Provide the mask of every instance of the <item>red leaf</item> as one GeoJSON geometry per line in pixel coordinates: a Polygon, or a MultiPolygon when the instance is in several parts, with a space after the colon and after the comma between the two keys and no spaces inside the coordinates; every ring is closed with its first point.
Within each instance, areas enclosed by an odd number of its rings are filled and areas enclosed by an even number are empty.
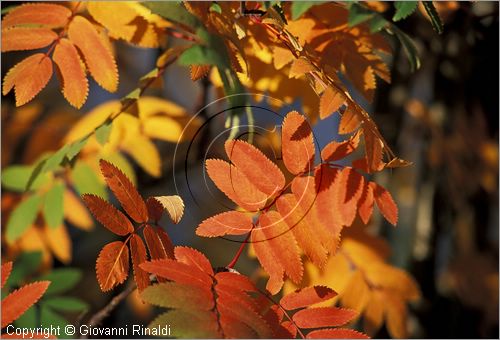
{"type": "Polygon", "coordinates": [[[96,272],[99,285],[102,291],[108,291],[125,281],[128,276],[129,266],[129,253],[127,245],[120,241],[115,241],[104,246],[100,253],[96,262],[96,272]]]}
{"type": "Polygon", "coordinates": [[[290,172],[295,175],[312,170],[315,156],[315,148],[313,140],[313,134],[310,126],[304,116],[295,111],[292,111],[285,116],[282,127],[282,156],[285,165],[290,172]]]}
{"type": "Polygon", "coordinates": [[[1,286],[0,288],[3,288],[9,277],[11,273],[12,267],[12,261],[4,263],[1,267],[1,286]]]}
{"type": "Polygon", "coordinates": [[[143,270],[138,266],[142,263],[148,260],[145,246],[143,241],[138,235],[134,234],[131,237],[129,246],[132,260],[134,275],[134,279],[137,285],[139,292],[146,288],[150,284],[149,275],[143,270]]]}
{"type": "Polygon", "coordinates": [[[207,172],[218,188],[230,199],[239,206],[248,211],[257,211],[265,206],[268,196],[259,190],[257,188],[243,173],[243,172],[234,166],[224,161],[216,159],[208,159],[206,163],[207,172]]]}
{"type": "Polygon", "coordinates": [[[300,289],[288,294],[281,299],[280,303],[282,307],[288,310],[292,310],[305,307],[321,302],[326,301],[338,295],[334,290],[324,286],[313,286],[300,289]]]}
{"type": "Polygon", "coordinates": [[[208,259],[200,252],[194,249],[189,247],[177,246],[174,250],[175,257],[178,262],[184,263],[192,267],[199,269],[201,272],[211,276],[215,275],[214,274],[212,267],[208,259]]]}
{"type": "Polygon", "coordinates": [[[53,55],[53,60],[58,67],[62,80],[61,78],[62,91],[64,96],[73,107],[80,108],[85,103],[88,92],[88,82],[77,51],[74,45],[67,39],[61,39],[55,48],[53,55]]]}
{"type": "Polygon", "coordinates": [[[372,187],[375,201],[380,211],[385,218],[390,223],[395,226],[398,220],[398,208],[391,195],[386,189],[374,182],[369,182],[372,187]]]}
{"type": "Polygon", "coordinates": [[[322,339],[334,339],[332,338],[339,339],[370,339],[366,334],[350,329],[336,328],[326,329],[316,330],[308,333],[306,337],[311,339],[315,338],[322,339]]]}
{"type": "Polygon", "coordinates": [[[214,237],[228,235],[240,235],[245,234],[252,230],[253,226],[252,219],[245,213],[237,211],[229,211],[216,215],[205,220],[200,224],[196,230],[196,235],[207,237],[214,237]]]}
{"type": "Polygon", "coordinates": [[[28,102],[36,96],[46,85],[50,79],[53,71],[52,67],[52,63],[49,57],[42,53],[38,53],[30,56],[20,62],[10,69],[4,78],[2,93],[5,95],[10,92],[13,87],[15,91],[16,106],[20,106],[28,102]]]}
{"type": "Polygon", "coordinates": [[[122,171],[112,164],[101,158],[100,163],[101,171],[105,178],[106,182],[129,216],[137,222],[142,223],[147,222],[148,218],[148,211],[145,203],[135,187],[122,171]]]}
{"type": "Polygon", "coordinates": [[[21,316],[27,310],[40,299],[50,285],[51,281],[39,281],[24,286],[14,291],[2,300],[1,307],[1,328],[3,328],[10,324],[21,316]]]}
{"type": "Polygon", "coordinates": [[[73,18],[68,29],[68,37],[78,48],[81,52],[85,60],[85,62],[92,76],[100,86],[110,92],[116,92],[118,85],[118,72],[115,60],[111,52],[106,45],[106,43],[91,23],[84,17],[78,15],[73,18]]]}
{"type": "Polygon", "coordinates": [[[320,308],[309,308],[303,309],[295,313],[292,318],[299,328],[316,328],[323,327],[340,326],[345,324],[354,318],[358,314],[355,310],[332,307],[324,307],[320,308]]]}
{"type": "Polygon", "coordinates": [[[340,188],[337,184],[339,183],[338,180],[341,171],[337,169],[333,169],[325,165],[323,165],[315,171],[315,183],[317,196],[315,205],[316,205],[319,220],[325,225],[331,234],[336,235],[335,237],[339,237],[343,225],[339,209],[340,206],[338,197],[340,197],[338,192],[340,188]]]}
{"type": "Polygon", "coordinates": [[[42,3],[35,3],[31,4],[23,4],[12,9],[2,20],[2,27],[5,28],[13,26],[28,25],[40,25],[53,28],[61,27],[65,26],[71,14],[71,10],[61,5],[42,3]]]}
{"type": "Polygon", "coordinates": [[[112,232],[118,235],[123,236],[133,232],[134,228],[129,219],[120,211],[103,199],[93,194],[85,194],[81,197],[94,217],[105,227],[112,232]]]}
{"type": "Polygon", "coordinates": [[[258,149],[252,145],[242,140],[230,140],[225,143],[226,152],[231,161],[257,188],[259,190],[264,193],[269,197],[274,196],[282,190],[285,184],[285,178],[281,170],[258,149]]]}
{"type": "Polygon", "coordinates": [[[166,235],[165,241],[161,238],[161,231],[147,224],[143,231],[143,233],[149,252],[151,259],[160,259],[167,258],[174,259],[174,248],[167,234],[162,236],[165,237],[166,235]]]}
{"type": "Polygon", "coordinates": [[[337,142],[333,141],[326,145],[323,149],[321,153],[321,158],[322,156],[323,161],[330,162],[336,161],[344,158],[355,151],[359,145],[360,139],[361,134],[358,132],[350,138],[342,142],[337,142]]]}
{"type": "Polygon", "coordinates": [[[163,212],[163,207],[159,201],[153,197],[149,197],[146,201],[146,204],[148,212],[149,217],[154,221],[157,222],[161,219],[163,212]]]}
{"type": "Polygon", "coordinates": [[[1,50],[2,52],[15,51],[39,49],[47,46],[57,39],[58,35],[53,31],[47,28],[33,27],[28,28],[24,27],[12,27],[14,28],[2,29],[2,35],[1,39],[2,43],[1,50]]]}

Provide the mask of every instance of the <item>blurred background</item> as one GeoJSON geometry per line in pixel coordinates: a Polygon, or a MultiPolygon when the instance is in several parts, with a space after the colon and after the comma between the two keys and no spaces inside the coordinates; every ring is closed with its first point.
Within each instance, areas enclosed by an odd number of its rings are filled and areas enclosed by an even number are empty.
{"type": "MultiPolygon", "coordinates": [[[[399,27],[414,39],[423,66],[415,72],[411,72],[400,44],[393,44],[394,53],[390,64],[392,84],[379,81],[373,104],[364,103],[397,156],[413,162],[413,166],[381,173],[377,180],[388,187],[399,207],[399,221],[397,229],[380,223],[379,233],[388,239],[392,250],[391,263],[410,272],[421,287],[422,300],[410,307],[410,336],[430,338],[499,338],[498,300],[499,296],[498,260],[499,222],[498,210],[499,44],[498,2],[436,2],[446,26],[441,36],[434,31],[422,11],[399,23],[399,27]]],[[[90,97],[80,111],[72,110],[60,95],[55,77],[35,101],[21,108],[15,109],[12,94],[2,98],[2,168],[14,164],[31,164],[45,151],[56,150],[71,127],[82,115],[106,100],[120,98],[136,87],[137,80],[154,66],[157,53],[117,42],[115,46],[121,82],[118,93],[108,94],[91,81],[90,97]]],[[[190,245],[205,252],[214,265],[225,266],[240,244],[220,239],[205,240],[195,236],[194,230],[203,219],[226,209],[208,199],[203,174],[203,157],[223,157],[223,150],[195,140],[188,155],[188,143],[181,144],[174,159],[175,143],[154,141],[161,155],[162,168],[161,177],[153,177],[128,158],[135,171],[135,178],[143,196],[180,194],[187,208],[180,225],[165,224],[175,244],[190,245]]],[[[2,258],[16,258],[19,279],[42,276],[44,269],[36,266],[36,261],[45,263],[45,268],[77,267],[82,279],[66,293],[88,302],[90,311],[94,311],[106,304],[115,293],[101,293],[96,282],[94,269],[97,250],[114,237],[103,228],[97,225],[91,232],[71,227],[68,232],[72,242],[72,261],[54,258],[47,262],[46,248],[34,246],[35,241],[7,248],[2,237],[2,258]]],[[[180,105],[188,113],[194,116],[206,104],[217,98],[217,92],[207,79],[192,83],[187,69],[174,64],[166,73],[164,89],[153,90],[150,94],[160,96],[180,105]]],[[[133,295],[105,321],[108,326],[120,325],[139,320],[149,322],[156,313],[133,295]]],[[[284,106],[271,115],[263,109],[255,109],[254,115],[258,125],[273,127],[290,109],[300,109],[300,98],[295,102],[284,106]]],[[[314,128],[320,146],[337,137],[330,132],[336,130],[338,117],[332,117],[314,128]]],[[[199,138],[224,140],[223,117],[216,116],[199,138]]],[[[2,192],[2,226],[21,195],[4,188],[2,192]]],[[[2,77],[25,53],[7,53],[2,57],[2,77]]],[[[251,275],[257,262],[246,255],[239,264],[240,271],[251,275]]],[[[215,103],[202,112],[202,118],[214,116],[223,109],[225,103],[215,103]]],[[[78,322],[89,314],[77,313],[69,321],[78,322]]],[[[212,184],[212,192],[219,202],[223,199],[212,184]]],[[[270,138],[261,141],[263,147],[274,144],[270,138]]],[[[376,337],[389,337],[383,327],[376,337]]]]}

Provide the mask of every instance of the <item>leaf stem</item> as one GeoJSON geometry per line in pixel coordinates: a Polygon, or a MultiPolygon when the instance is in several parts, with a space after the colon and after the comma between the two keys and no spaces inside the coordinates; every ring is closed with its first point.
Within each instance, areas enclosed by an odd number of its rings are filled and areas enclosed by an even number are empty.
{"type": "MultiPolygon", "coordinates": [[[[234,257],[231,261],[227,266],[227,268],[229,268],[233,269],[241,255],[246,245],[247,244],[251,234],[251,230],[247,235],[245,239],[238,250],[234,257]]],[[[253,228],[252,229],[253,231],[253,228]]]]}

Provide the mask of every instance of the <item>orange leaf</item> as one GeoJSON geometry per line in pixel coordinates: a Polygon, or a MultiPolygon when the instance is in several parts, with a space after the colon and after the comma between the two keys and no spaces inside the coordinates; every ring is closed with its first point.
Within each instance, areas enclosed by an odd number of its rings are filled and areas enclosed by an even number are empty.
{"type": "Polygon", "coordinates": [[[68,31],[68,38],[76,45],[83,55],[86,64],[92,76],[99,85],[110,92],[116,92],[118,84],[118,72],[115,60],[102,38],[92,24],[85,18],[79,15],[74,17],[69,26],[68,31]]]}
{"type": "Polygon", "coordinates": [[[321,154],[322,159],[327,162],[331,162],[342,159],[349,155],[355,151],[359,145],[360,141],[360,133],[357,133],[347,140],[340,142],[333,141],[328,144],[322,149],[321,154]]]}
{"type": "Polygon", "coordinates": [[[57,34],[48,28],[42,28],[32,27],[28,28],[22,27],[14,27],[7,29],[2,29],[2,35],[1,39],[2,43],[1,50],[2,52],[26,50],[31,50],[46,47],[59,37],[57,34]]]}
{"type": "Polygon", "coordinates": [[[1,286],[0,288],[3,288],[9,277],[11,273],[12,267],[12,262],[5,262],[1,267],[1,286]]]}
{"type": "Polygon", "coordinates": [[[51,281],[39,281],[24,286],[14,291],[2,300],[1,307],[1,327],[3,328],[10,324],[18,318],[40,299],[50,285],[51,281]]]}
{"type": "Polygon", "coordinates": [[[331,329],[322,329],[313,331],[307,334],[307,338],[311,339],[315,338],[322,339],[370,339],[366,334],[350,329],[336,328],[331,329]]]}
{"type": "Polygon", "coordinates": [[[232,163],[261,191],[270,197],[280,192],[283,188],[285,184],[285,178],[281,170],[258,149],[252,145],[242,140],[230,140],[225,143],[226,152],[232,163]]]}
{"type": "Polygon", "coordinates": [[[301,328],[313,328],[337,326],[344,325],[356,316],[357,312],[353,310],[333,307],[321,307],[319,308],[307,308],[299,311],[293,315],[293,321],[301,328]]]}
{"type": "Polygon", "coordinates": [[[334,184],[335,189],[334,190],[335,200],[334,204],[337,203],[341,223],[346,226],[352,225],[356,215],[359,200],[362,194],[365,182],[365,178],[356,171],[349,167],[345,167],[338,175],[334,184]]]}
{"type": "Polygon", "coordinates": [[[147,222],[148,218],[148,211],[145,202],[136,189],[133,184],[119,168],[101,158],[100,163],[101,171],[108,185],[118,200],[121,204],[123,208],[132,219],[139,223],[147,222]]]}
{"type": "Polygon", "coordinates": [[[175,257],[178,262],[186,264],[198,270],[202,273],[213,276],[214,274],[212,267],[209,261],[205,256],[205,255],[198,251],[192,248],[183,246],[177,246],[174,250],[175,257]]]}
{"type": "MultiPolygon", "coordinates": [[[[276,265],[270,265],[270,261],[277,263],[287,276],[291,278],[294,282],[298,283],[302,280],[303,269],[296,240],[293,236],[288,226],[280,214],[275,211],[270,211],[259,216],[259,220],[260,228],[252,231],[254,246],[257,257],[263,266],[265,270],[269,273],[271,277],[270,281],[273,280],[273,276],[278,277],[281,270],[275,270],[276,265]],[[257,230],[260,231],[259,235],[253,235],[257,230]],[[266,268],[270,269],[270,273],[266,268]]],[[[277,293],[275,290],[270,293],[277,293]]]]}
{"type": "Polygon", "coordinates": [[[96,270],[97,278],[100,287],[103,292],[108,291],[125,281],[128,276],[129,266],[129,253],[127,245],[120,241],[115,241],[104,246],[99,254],[96,263],[96,270]]]}
{"type": "Polygon", "coordinates": [[[161,233],[155,228],[147,224],[143,231],[143,233],[151,258],[156,259],[169,258],[174,259],[174,249],[172,244],[170,240],[167,235],[167,242],[164,242],[160,235],[161,233]]]}
{"type": "Polygon", "coordinates": [[[377,205],[380,211],[385,218],[390,223],[395,226],[398,220],[398,208],[391,195],[386,189],[374,182],[370,182],[371,187],[372,186],[374,198],[377,205]]]}
{"type": "Polygon", "coordinates": [[[282,155],[285,166],[292,174],[296,175],[311,170],[314,164],[315,152],[315,148],[313,140],[313,134],[310,126],[304,116],[295,111],[292,111],[285,116],[282,127],[282,155]]]}
{"type": "Polygon", "coordinates": [[[284,269],[281,263],[276,260],[273,249],[269,246],[267,238],[262,228],[258,228],[253,230],[251,234],[251,240],[253,248],[258,259],[265,272],[269,274],[270,277],[266,285],[266,289],[274,295],[280,291],[283,285],[284,281],[283,282],[284,269]]]}
{"type": "Polygon", "coordinates": [[[368,129],[363,129],[364,138],[365,142],[365,151],[367,163],[367,167],[369,172],[378,171],[383,168],[383,163],[382,159],[383,153],[383,145],[382,141],[378,138],[372,130],[368,129]]]}
{"type": "Polygon", "coordinates": [[[239,290],[248,292],[252,292],[256,291],[255,285],[251,282],[249,278],[243,275],[237,273],[229,272],[220,272],[215,275],[218,285],[224,286],[228,286],[239,290]]]}
{"type": "Polygon", "coordinates": [[[343,226],[339,210],[338,193],[340,187],[335,183],[338,183],[338,179],[340,172],[338,169],[333,169],[326,166],[322,166],[315,172],[315,182],[317,195],[315,204],[319,220],[324,224],[332,235],[339,235],[343,226]]]}
{"type": "Polygon", "coordinates": [[[313,286],[300,289],[288,294],[281,299],[280,303],[282,307],[288,310],[292,310],[305,307],[321,302],[326,301],[336,296],[338,294],[333,290],[324,286],[313,286]]]}
{"type": "Polygon", "coordinates": [[[211,65],[191,65],[190,68],[190,76],[193,81],[196,81],[206,76],[210,70],[211,69],[211,65]]]}
{"type": "Polygon", "coordinates": [[[13,26],[28,25],[40,25],[52,28],[62,27],[65,26],[72,13],[69,9],[61,5],[42,3],[34,3],[30,4],[24,4],[13,9],[2,19],[2,27],[5,28],[13,26]]]}
{"type": "Polygon", "coordinates": [[[157,222],[161,219],[163,212],[164,209],[160,202],[155,198],[154,197],[150,197],[146,200],[146,204],[148,212],[149,217],[154,221],[157,222]]]}
{"type": "Polygon", "coordinates": [[[340,107],[344,104],[345,100],[344,95],[330,87],[328,87],[321,96],[320,100],[320,104],[319,111],[321,120],[326,118],[335,112],[339,110],[340,107]]]}
{"type": "Polygon", "coordinates": [[[352,109],[350,104],[342,115],[340,120],[338,130],[339,134],[347,134],[352,132],[356,130],[360,124],[361,122],[358,116],[358,114],[354,108],[353,107],[352,109]]]}
{"type": "Polygon", "coordinates": [[[134,279],[137,285],[139,292],[146,288],[150,284],[149,275],[143,270],[138,266],[143,262],[147,261],[147,255],[145,246],[142,240],[138,235],[134,234],[131,237],[129,246],[132,260],[134,275],[134,279]]]}
{"type": "Polygon", "coordinates": [[[290,68],[289,74],[289,78],[298,78],[305,74],[315,70],[314,66],[311,64],[309,60],[303,57],[294,60],[290,68]]]}
{"type": "Polygon", "coordinates": [[[88,92],[88,82],[84,71],[82,68],[81,61],[75,46],[67,39],[61,39],[54,49],[53,60],[56,64],[61,74],[62,90],[64,96],[70,104],[77,108],[79,108],[85,103],[88,92]]]}
{"type": "Polygon", "coordinates": [[[265,206],[268,196],[256,188],[256,187],[239,169],[225,161],[216,159],[210,159],[206,161],[206,166],[208,174],[219,189],[226,194],[226,196],[239,206],[248,211],[257,211],[265,206]]]}
{"type": "Polygon", "coordinates": [[[208,275],[199,275],[199,271],[193,271],[193,267],[184,263],[169,259],[159,259],[145,262],[139,266],[143,269],[148,272],[167,279],[182,284],[196,285],[202,287],[211,286],[212,281],[208,275]]]}
{"type": "Polygon", "coordinates": [[[337,247],[340,235],[340,229],[341,227],[336,220],[322,218],[318,206],[318,192],[316,188],[316,179],[312,176],[297,176],[292,182],[291,189],[301,209],[305,214],[305,219],[311,235],[316,235],[320,242],[327,251],[334,252],[337,247]]]}
{"type": "Polygon", "coordinates": [[[38,53],[28,57],[20,62],[10,69],[4,78],[2,93],[5,95],[10,92],[13,87],[15,91],[16,106],[20,106],[28,102],[32,99],[46,86],[52,75],[52,62],[44,53],[38,53]]]}
{"type": "Polygon", "coordinates": [[[133,232],[134,228],[129,219],[120,211],[103,199],[95,195],[89,194],[85,194],[81,197],[94,217],[105,227],[112,232],[118,235],[123,236],[133,232]]]}
{"type": "Polygon", "coordinates": [[[364,184],[363,192],[359,200],[358,207],[358,213],[360,217],[364,224],[368,224],[373,211],[374,198],[372,186],[367,183],[364,184]]]}
{"type": "Polygon", "coordinates": [[[253,225],[252,219],[245,213],[237,211],[229,211],[216,215],[205,220],[201,223],[196,230],[196,235],[207,237],[214,237],[228,235],[240,235],[248,233],[252,229],[253,225]]]}
{"type": "Polygon", "coordinates": [[[327,251],[322,245],[320,236],[316,233],[312,224],[308,223],[308,219],[306,217],[306,211],[299,204],[296,198],[293,194],[286,194],[279,197],[276,202],[276,206],[279,212],[284,218],[296,239],[298,244],[305,254],[310,258],[312,262],[318,266],[322,266],[327,259],[327,251]]]}

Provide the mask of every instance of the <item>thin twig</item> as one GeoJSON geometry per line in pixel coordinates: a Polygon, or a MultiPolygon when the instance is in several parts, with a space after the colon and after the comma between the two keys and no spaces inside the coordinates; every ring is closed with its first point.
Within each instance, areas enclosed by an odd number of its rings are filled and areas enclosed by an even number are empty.
{"type": "MultiPolygon", "coordinates": [[[[120,293],[111,299],[107,305],[93,315],[89,320],[87,324],[91,326],[97,326],[101,324],[105,318],[107,318],[116,307],[125,299],[137,288],[135,284],[131,284],[125,289],[120,293]]],[[[81,336],[80,339],[86,339],[86,336],[81,336]]]]}

